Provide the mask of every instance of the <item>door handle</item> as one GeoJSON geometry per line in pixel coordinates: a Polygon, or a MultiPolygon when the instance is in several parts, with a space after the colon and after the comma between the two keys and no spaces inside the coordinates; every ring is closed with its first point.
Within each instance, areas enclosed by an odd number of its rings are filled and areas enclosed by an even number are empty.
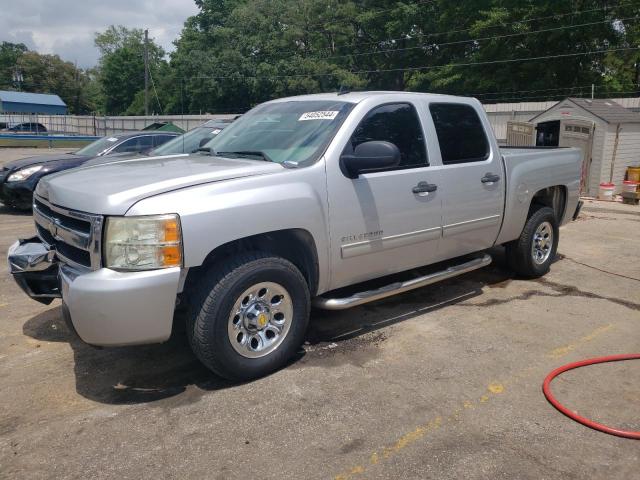
{"type": "Polygon", "coordinates": [[[487,173],[481,178],[481,182],[487,184],[492,184],[499,181],[500,180],[500,176],[496,174],[488,173],[487,173]]]}
{"type": "Polygon", "coordinates": [[[428,194],[437,190],[437,185],[433,184],[429,184],[428,182],[422,181],[412,188],[412,192],[417,195],[423,197],[428,195],[428,194]]]}

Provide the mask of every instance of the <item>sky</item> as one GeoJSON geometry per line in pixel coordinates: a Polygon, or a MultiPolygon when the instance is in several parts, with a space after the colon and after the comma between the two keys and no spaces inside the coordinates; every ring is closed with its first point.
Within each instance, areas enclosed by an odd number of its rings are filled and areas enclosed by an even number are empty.
{"type": "Polygon", "coordinates": [[[132,28],[148,28],[150,37],[155,39],[166,51],[173,50],[172,41],[179,36],[185,19],[198,12],[194,0],[0,0],[0,41],[23,43],[30,49],[40,53],[57,54],[65,60],[77,63],[79,67],[86,68],[96,65],[98,58],[98,52],[93,43],[94,33],[103,31],[110,25],[122,25],[132,28]]]}

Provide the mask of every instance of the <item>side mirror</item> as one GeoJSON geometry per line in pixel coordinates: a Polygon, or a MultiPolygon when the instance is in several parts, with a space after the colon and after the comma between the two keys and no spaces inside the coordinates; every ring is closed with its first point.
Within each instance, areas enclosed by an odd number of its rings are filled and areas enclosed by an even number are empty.
{"type": "Polygon", "coordinates": [[[340,158],[340,166],[343,173],[349,178],[353,179],[358,178],[359,174],[397,166],[400,162],[401,156],[399,149],[395,144],[384,141],[369,141],[358,145],[355,149],[353,153],[346,154],[342,154],[340,158]]]}
{"type": "Polygon", "coordinates": [[[202,147],[206,145],[211,139],[210,137],[203,137],[199,142],[199,147],[202,147]]]}

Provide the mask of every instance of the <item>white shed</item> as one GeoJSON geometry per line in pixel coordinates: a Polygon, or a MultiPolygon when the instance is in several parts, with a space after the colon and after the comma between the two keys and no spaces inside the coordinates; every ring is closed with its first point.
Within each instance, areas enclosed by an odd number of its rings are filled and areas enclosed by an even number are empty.
{"type": "Polygon", "coordinates": [[[612,100],[602,99],[568,98],[532,118],[530,122],[536,124],[536,133],[535,146],[578,146],[584,151],[583,176],[583,194],[597,195],[599,184],[603,182],[613,182],[616,186],[616,193],[621,190],[627,166],[640,164],[640,114],[627,109],[612,100]]]}

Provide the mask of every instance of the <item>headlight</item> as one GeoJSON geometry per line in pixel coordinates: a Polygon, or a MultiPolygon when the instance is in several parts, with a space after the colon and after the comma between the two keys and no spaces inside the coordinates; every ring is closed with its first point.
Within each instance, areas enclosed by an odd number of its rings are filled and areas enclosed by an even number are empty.
{"type": "Polygon", "coordinates": [[[105,267],[123,270],[147,270],[182,266],[182,243],[179,217],[174,214],[167,215],[128,217],[107,217],[104,239],[105,267]]]}
{"type": "Polygon", "coordinates": [[[7,178],[7,182],[13,182],[22,181],[28,179],[30,176],[39,171],[43,168],[43,165],[36,165],[21,169],[16,172],[12,174],[7,178]]]}

